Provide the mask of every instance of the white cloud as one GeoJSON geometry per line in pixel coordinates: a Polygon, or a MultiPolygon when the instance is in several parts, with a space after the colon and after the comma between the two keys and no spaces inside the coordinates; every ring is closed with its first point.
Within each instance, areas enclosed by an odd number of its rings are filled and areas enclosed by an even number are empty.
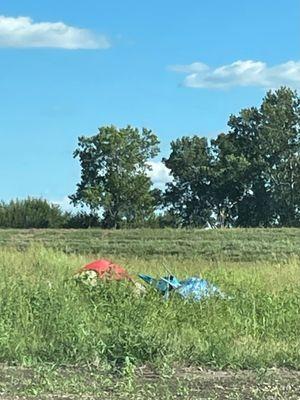
{"type": "Polygon", "coordinates": [[[150,167],[151,165],[152,170],[148,171],[148,175],[151,179],[155,187],[157,187],[163,189],[166,183],[172,181],[172,178],[170,174],[170,170],[161,162],[156,162],[153,161],[149,162],[150,167]]]}
{"type": "Polygon", "coordinates": [[[22,16],[18,17],[12,17],[0,16],[0,47],[27,48],[31,47],[36,48],[52,48],[75,49],[104,49],[110,47],[110,43],[106,37],[102,35],[97,35],[87,29],[83,29],[64,24],[63,22],[34,22],[31,18],[22,16]]]}
{"type": "Polygon", "coordinates": [[[243,61],[240,60],[228,65],[224,65],[216,68],[209,67],[208,65],[199,62],[186,65],[176,65],[169,67],[173,71],[187,74],[183,82],[184,86],[194,88],[205,88],[224,89],[237,86],[253,86],[267,88],[275,88],[284,85],[296,88],[300,88],[300,61],[291,61],[273,66],[269,66],[265,63],[260,61],[247,60],[243,61]]]}

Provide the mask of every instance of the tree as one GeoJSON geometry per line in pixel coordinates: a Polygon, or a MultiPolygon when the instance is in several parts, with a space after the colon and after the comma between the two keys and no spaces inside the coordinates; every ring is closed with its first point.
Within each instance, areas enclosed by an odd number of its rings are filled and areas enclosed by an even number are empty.
{"type": "Polygon", "coordinates": [[[173,217],[180,226],[202,226],[211,219],[212,207],[212,191],[213,155],[206,139],[198,136],[192,137],[183,137],[171,143],[171,153],[169,157],[163,159],[165,166],[170,169],[170,173],[173,177],[173,181],[167,184],[167,188],[165,194],[165,203],[169,210],[168,215],[173,217]]]}
{"type": "Polygon", "coordinates": [[[231,115],[228,123],[230,130],[227,135],[220,137],[214,142],[220,165],[226,160],[231,160],[227,166],[227,170],[229,178],[227,189],[228,193],[235,189],[237,190],[236,202],[237,208],[237,225],[244,226],[294,225],[299,223],[300,191],[300,133],[299,129],[300,123],[300,101],[297,93],[287,88],[283,87],[273,92],[268,91],[260,107],[241,110],[238,116],[231,115]],[[239,159],[244,165],[241,170],[232,166],[239,159]],[[232,170],[239,171],[239,179],[233,179],[232,170]]]}
{"type": "Polygon", "coordinates": [[[227,134],[222,133],[208,145],[207,139],[196,136],[192,137],[184,137],[171,143],[171,153],[169,158],[162,160],[171,171],[174,181],[168,184],[165,194],[165,202],[168,209],[167,215],[179,225],[188,226],[193,225],[198,226],[213,221],[219,226],[300,226],[300,100],[297,93],[288,88],[283,87],[275,91],[268,91],[260,107],[253,107],[241,110],[239,114],[230,116],[228,124],[230,129],[227,134]]]}
{"type": "Polygon", "coordinates": [[[249,165],[249,163],[243,155],[235,151],[236,150],[234,144],[230,139],[229,135],[222,133],[211,143],[214,159],[214,164],[212,184],[213,209],[216,221],[216,225],[220,227],[227,227],[235,225],[238,214],[238,210],[237,206],[247,190],[247,172],[249,165]]]}
{"type": "Polygon", "coordinates": [[[224,204],[227,205],[227,217],[233,225],[248,226],[255,226],[262,225],[266,226],[271,222],[273,215],[273,211],[270,205],[270,195],[266,189],[262,175],[263,166],[261,156],[260,128],[261,122],[261,118],[259,110],[255,108],[241,110],[238,116],[231,115],[228,124],[231,130],[226,134],[221,134],[212,142],[217,160],[217,167],[219,179],[216,183],[216,201],[222,208],[224,204]]]}
{"type": "Polygon", "coordinates": [[[70,197],[74,205],[80,204],[88,206],[93,214],[101,211],[103,218],[103,227],[119,227],[124,220],[128,224],[135,224],[150,217],[154,213],[156,193],[151,188],[151,181],[147,173],[151,168],[148,161],[159,153],[157,136],[150,130],[144,128],[140,130],[129,126],[119,129],[113,126],[100,127],[98,134],[90,137],[79,137],[78,146],[74,153],[74,157],[79,159],[81,167],[81,180],[77,187],[76,193],[70,197]]]}
{"type": "Polygon", "coordinates": [[[274,92],[268,92],[261,107],[262,121],[261,134],[263,145],[265,149],[264,160],[265,167],[264,176],[265,182],[271,193],[271,197],[275,207],[277,219],[280,225],[289,226],[294,225],[299,223],[300,213],[300,120],[300,99],[297,94],[290,89],[286,88],[282,88],[274,92]]]}

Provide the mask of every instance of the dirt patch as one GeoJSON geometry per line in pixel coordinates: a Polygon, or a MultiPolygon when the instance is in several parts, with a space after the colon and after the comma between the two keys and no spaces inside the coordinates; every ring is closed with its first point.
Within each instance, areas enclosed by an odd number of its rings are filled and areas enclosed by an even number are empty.
{"type": "Polygon", "coordinates": [[[122,376],[98,369],[73,367],[57,368],[52,367],[26,368],[0,365],[0,400],[27,400],[31,399],[52,400],[107,399],[117,400],[122,399],[146,399],[225,400],[296,400],[300,399],[300,371],[295,371],[284,369],[271,369],[255,371],[217,371],[199,368],[179,368],[172,374],[168,376],[160,375],[147,368],[138,368],[134,377],[122,376]]]}
{"type": "Polygon", "coordinates": [[[300,372],[283,369],[272,369],[257,371],[226,371],[198,370],[192,369],[184,371],[180,374],[182,381],[186,381],[186,385],[189,387],[189,392],[190,398],[213,399],[243,399],[247,400],[254,399],[300,399],[300,372]]]}

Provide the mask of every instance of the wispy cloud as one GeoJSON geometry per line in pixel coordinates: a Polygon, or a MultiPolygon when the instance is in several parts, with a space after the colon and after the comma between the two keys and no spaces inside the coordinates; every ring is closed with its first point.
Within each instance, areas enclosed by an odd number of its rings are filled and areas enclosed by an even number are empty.
{"type": "Polygon", "coordinates": [[[22,16],[16,17],[12,17],[0,16],[0,47],[27,48],[46,48],[81,49],[105,49],[110,47],[110,41],[103,35],[99,35],[95,34],[89,30],[67,25],[62,22],[34,22],[31,18],[22,16]]]}
{"type": "Polygon", "coordinates": [[[174,65],[169,68],[173,71],[187,74],[183,82],[183,86],[194,88],[205,88],[224,89],[239,86],[245,87],[252,86],[267,88],[275,88],[279,86],[284,85],[296,88],[300,88],[300,61],[292,61],[272,66],[268,66],[265,62],[259,61],[247,60],[243,61],[239,60],[227,65],[213,68],[203,63],[198,62],[187,65],[174,65]]]}

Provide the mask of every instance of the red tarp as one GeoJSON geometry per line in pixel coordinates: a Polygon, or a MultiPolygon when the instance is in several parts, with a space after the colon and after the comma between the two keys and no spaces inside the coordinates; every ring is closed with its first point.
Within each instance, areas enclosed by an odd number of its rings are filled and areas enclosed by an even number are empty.
{"type": "Polygon", "coordinates": [[[132,279],[128,273],[124,268],[105,259],[101,259],[92,262],[86,265],[82,268],[80,272],[88,271],[90,270],[95,271],[98,275],[100,279],[119,280],[132,280],[132,279]]]}

